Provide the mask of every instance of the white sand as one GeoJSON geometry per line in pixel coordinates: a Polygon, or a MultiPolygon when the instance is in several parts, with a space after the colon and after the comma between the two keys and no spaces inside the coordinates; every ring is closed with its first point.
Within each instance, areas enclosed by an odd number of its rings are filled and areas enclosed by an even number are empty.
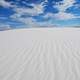
{"type": "Polygon", "coordinates": [[[61,28],[63,29],[55,28],[37,29],[33,28],[35,29],[21,29],[17,30],[1,31],[0,34],[0,80],[80,80],[80,29],[78,28],[61,28]]]}

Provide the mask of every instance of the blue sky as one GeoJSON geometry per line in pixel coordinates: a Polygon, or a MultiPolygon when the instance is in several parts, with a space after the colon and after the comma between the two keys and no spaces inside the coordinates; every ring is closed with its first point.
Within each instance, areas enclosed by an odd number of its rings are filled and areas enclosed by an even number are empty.
{"type": "Polygon", "coordinates": [[[80,0],[0,0],[0,29],[6,29],[21,28],[25,28],[40,27],[69,27],[80,26],[80,0]]]}

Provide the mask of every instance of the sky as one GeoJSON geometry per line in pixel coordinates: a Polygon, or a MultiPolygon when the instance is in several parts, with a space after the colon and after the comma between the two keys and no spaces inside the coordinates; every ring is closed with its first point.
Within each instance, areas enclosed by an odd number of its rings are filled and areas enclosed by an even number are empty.
{"type": "Polygon", "coordinates": [[[0,0],[0,29],[8,29],[23,28],[27,28],[42,27],[79,27],[80,25],[80,0],[0,0]]]}

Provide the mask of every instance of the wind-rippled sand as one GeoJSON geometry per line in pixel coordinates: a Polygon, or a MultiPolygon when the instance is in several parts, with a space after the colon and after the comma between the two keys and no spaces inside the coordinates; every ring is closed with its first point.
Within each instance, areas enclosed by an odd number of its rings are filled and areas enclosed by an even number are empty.
{"type": "Polygon", "coordinates": [[[0,34],[0,80],[80,80],[80,29],[78,28],[66,28],[61,29],[55,28],[49,29],[49,28],[47,29],[29,29],[17,30],[1,31],[0,34]]]}

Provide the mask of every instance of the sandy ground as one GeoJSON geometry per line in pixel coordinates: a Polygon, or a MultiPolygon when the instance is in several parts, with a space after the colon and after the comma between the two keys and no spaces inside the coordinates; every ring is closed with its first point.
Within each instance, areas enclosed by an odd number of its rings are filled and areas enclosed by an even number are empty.
{"type": "Polygon", "coordinates": [[[78,28],[64,28],[58,29],[60,28],[49,28],[51,29],[47,28],[49,29],[21,29],[17,30],[1,31],[0,34],[0,80],[80,80],[80,29],[78,28]]]}

